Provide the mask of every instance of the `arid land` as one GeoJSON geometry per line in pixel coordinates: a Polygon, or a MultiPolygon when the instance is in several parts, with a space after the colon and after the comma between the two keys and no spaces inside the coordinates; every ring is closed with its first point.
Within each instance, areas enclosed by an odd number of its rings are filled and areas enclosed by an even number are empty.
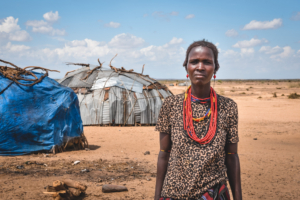
{"type": "MultiPolygon", "coordinates": [[[[39,154],[11,157],[0,157],[0,199],[10,199],[14,200],[21,199],[52,199],[50,195],[43,194],[45,186],[51,185],[53,181],[68,178],[85,183],[88,187],[86,195],[79,198],[87,200],[98,199],[153,199],[154,195],[157,156],[159,151],[159,133],[154,131],[154,126],[124,127],[106,127],[88,126],[83,129],[90,145],[90,150],[68,151],[54,155],[39,154]],[[111,193],[102,193],[102,184],[113,184],[124,185],[128,188],[129,192],[111,193]],[[76,165],[71,164],[77,160],[82,161],[76,165]],[[150,155],[144,155],[145,151],[150,151],[150,155]],[[22,166],[20,170],[15,166],[22,166]]],[[[255,200],[259,199],[268,200],[274,199],[289,200],[295,200],[300,199],[300,116],[300,99],[289,99],[288,95],[292,93],[300,93],[300,82],[294,81],[216,81],[215,88],[218,93],[236,101],[239,109],[239,155],[241,166],[241,171],[243,198],[247,200],[255,200]]],[[[183,93],[186,86],[169,86],[171,91],[175,94],[183,93]]],[[[170,81],[164,81],[165,84],[169,85],[170,81]]]]}

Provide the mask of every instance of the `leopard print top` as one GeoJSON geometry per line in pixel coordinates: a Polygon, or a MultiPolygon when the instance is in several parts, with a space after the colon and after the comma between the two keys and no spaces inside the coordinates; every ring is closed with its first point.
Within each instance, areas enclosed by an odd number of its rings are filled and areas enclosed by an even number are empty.
{"type": "MultiPolygon", "coordinates": [[[[184,93],[166,98],[160,112],[155,130],[161,132],[171,134],[171,138],[172,146],[168,166],[161,193],[162,197],[166,197],[178,199],[199,198],[208,189],[220,182],[226,180],[225,151],[225,143],[236,143],[239,141],[238,134],[238,114],[237,105],[233,100],[219,95],[217,96],[218,106],[218,117],[216,134],[212,142],[204,146],[190,139],[183,127],[183,107],[184,93]]],[[[196,118],[204,116],[210,106],[209,103],[204,104],[192,102],[193,117],[196,118]]],[[[203,138],[206,134],[210,119],[207,118],[203,121],[193,123],[198,138],[203,138]]]]}

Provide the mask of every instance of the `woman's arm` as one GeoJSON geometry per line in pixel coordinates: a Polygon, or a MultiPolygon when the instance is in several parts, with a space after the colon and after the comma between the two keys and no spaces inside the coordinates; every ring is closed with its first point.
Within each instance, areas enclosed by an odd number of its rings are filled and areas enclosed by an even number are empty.
{"type": "MultiPolygon", "coordinates": [[[[157,173],[156,180],[155,195],[154,200],[158,200],[161,196],[161,192],[167,169],[170,153],[166,152],[168,151],[162,152],[164,151],[159,151],[158,159],[157,164],[157,173]]],[[[171,138],[169,134],[165,133],[160,133],[160,149],[163,150],[171,150],[171,138]]]]}
{"type": "Polygon", "coordinates": [[[226,155],[225,162],[227,169],[227,174],[229,181],[230,186],[232,191],[233,197],[234,200],[242,200],[241,182],[240,173],[240,167],[239,158],[237,152],[237,147],[238,147],[237,143],[227,143],[225,147],[225,151],[226,155]],[[230,154],[230,153],[234,153],[235,154],[230,154]]]}

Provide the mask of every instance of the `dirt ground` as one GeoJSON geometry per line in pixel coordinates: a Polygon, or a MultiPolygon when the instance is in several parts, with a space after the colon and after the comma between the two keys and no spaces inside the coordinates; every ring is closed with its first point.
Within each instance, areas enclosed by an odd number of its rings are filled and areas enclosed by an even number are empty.
{"type": "MultiPolygon", "coordinates": [[[[40,154],[11,157],[0,157],[0,199],[53,199],[50,196],[43,194],[44,186],[51,185],[53,181],[68,178],[86,183],[88,187],[85,195],[78,198],[87,200],[96,199],[153,199],[154,195],[157,156],[159,151],[159,133],[154,131],[154,126],[144,127],[93,127],[89,126],[84,128],[85,133],[90,145],[90,150],[70,151],[53,155],[40,154]],[[107,183],[124,185],[128,188],[128,192],[102,194],[102,185],[107,183]],[[71,164],[77,160],[82,161],[76,165],[71,164]],[[145,151],[150,151],[150,155],[144,155],[145,151]]],[[[215,88],[218,93],[233,99],[237,102],[239,110],[239,154],[241,165],[242,188],[244,200],[270,199],[293,200],[300,199],[300,144],[300,99],[288,99],[288,95],[293,92],[300,93],[300,87],[299,83],[271,81],[226,82],[216,82],[215,88]],[[273,96],[275,91],[277,97],[273,96]]],[[[170,86],[174,94],[182,93],[186,87],[170,86]]]]}

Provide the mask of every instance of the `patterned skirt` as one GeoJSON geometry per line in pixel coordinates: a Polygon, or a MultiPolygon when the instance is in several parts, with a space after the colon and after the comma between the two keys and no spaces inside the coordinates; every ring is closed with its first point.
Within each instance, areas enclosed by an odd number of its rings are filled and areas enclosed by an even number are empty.
{"type": "MultiPolygon", "coordinates": [[[[228,189],[225,184],[221,184],[218,190],[215,188],[219,186],[216,186],[210,189],[199,198],[190,198],[187,200],[230,200],[230,197],[228,189]]],[[[162,197],[158,200],[178,200],[173,198],[168,198],[162,197]]]]}

